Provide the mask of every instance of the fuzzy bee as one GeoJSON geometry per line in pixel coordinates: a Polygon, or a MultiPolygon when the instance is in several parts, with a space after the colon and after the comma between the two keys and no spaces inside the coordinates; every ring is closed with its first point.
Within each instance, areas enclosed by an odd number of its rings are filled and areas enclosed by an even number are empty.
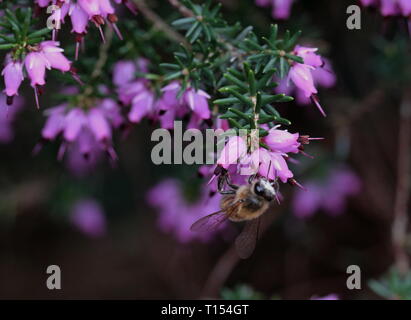
{"type": "Polygon", "coordinates": [[[239,186],[232,184],[227,171],[223,168],[217,167],[218,183],[218,191],[224,195],[220,204],[221,210],[201,218],[191,226],[191,230],[195,232],[202,232],[215,230],[221,223],[227,220],[235,222],[246,222],[244,229],[236,239],[235,243],[237,251],[240,257],[244,259],[248,258],[253,252],[256,245],[260,223],[260,218],[268,209],[272,200],[278,199],[278,184],[276,180],[271,182],[267,179],[263,177],[251,176],[247,184],[239,186]],[[226,184],[230,190],[224,190],[226,184]]]}

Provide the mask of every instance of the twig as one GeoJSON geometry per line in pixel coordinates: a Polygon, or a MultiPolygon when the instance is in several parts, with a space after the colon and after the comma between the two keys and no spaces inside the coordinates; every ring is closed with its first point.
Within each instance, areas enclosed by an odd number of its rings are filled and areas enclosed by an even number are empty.
{"type": "MultiPolygon", "coordinates": [[[[219,259],[210,273],[205,283],[201,296],[203,298],[217,298],[221,289],[234,268],[242,259],[238,256],[234,243],[219,259]]],[[[280,213],[272,214],[271,212],[267,212],[262,218],[264,218],[261,225],[259,237],[261,239],[263,235],[268,229],[279,214],[280,213]]]]}
{"type": "MultiPolygon", "coordinates": [[[[94,69],[90,77],[90,82],[96,79],[101,75],[108,58],[108,52],[112,43],[112,41],[114,33],[112,29],[113,28],[106,27],[105,33],[104,38],[105,36],[105,42],[101,44],[99,52],[99,57],[94,67],[94,69]]],[[[93,88],[91,84],[91,82],[84,91],[84,96],[88,96],[89,95],[93,92],[93,88]]]]}
{"type": "Polygon", "coordinates": [[[178,9],[180,13],[184,16],[189,17],[193,17],[194,15],[194,13],[192,11],[182,4],[181,4],[179,0],[168,0],[169,3],[177,9],[178,9]]]}
{"type": "Polygon", "coordinates": [[[147,19],[153,23],[154,27],[161,31],[162,31],[171,39],[179,43],[183,43],[187,46],[189,46],[185,38],[168,25],[164,20],[153,11],[149,8],[144,0],[133,0],[133,1],[139,10],[147,19]]]}
{"type": "Polygon", "coordinates": [[[409,92],[404,98],[400,110],[400,121],[399,134],[398,155],[397,180],[396,193],[394,207],[394,220],[392,226],[392,242],[394,250],[395,260],[396,267],[401,274],[407,273],[409,269],[409,262],[406,249],[406,245],[408,221],[407,210],[410,193],[410,180],[411,170],[410,166],[411,160],[411,96],[409,92]]]}

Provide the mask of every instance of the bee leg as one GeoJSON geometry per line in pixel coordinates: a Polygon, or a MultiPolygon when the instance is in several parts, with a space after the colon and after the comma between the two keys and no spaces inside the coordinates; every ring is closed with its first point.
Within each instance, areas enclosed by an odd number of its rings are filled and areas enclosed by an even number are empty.
{"type": "Polygon", "coordinates": [[[221,194],[224,195],[231,195],[236,193],[236,191],[234,190],[223,190],[218,192],[221,194]]]}
{"type": "Polygon", "coordinates": [[[228,174],[225,176],[225,180],[228,186],[234,190],[236,190],[240,187],[232,183],[230,178],[228,174]]]}
{"type": "Polygon", "coordinates": [[[217,185],[218,192],[222,193],[224,191],[225,183],[225,176],[220,175],[218,178],[217,185]]]}

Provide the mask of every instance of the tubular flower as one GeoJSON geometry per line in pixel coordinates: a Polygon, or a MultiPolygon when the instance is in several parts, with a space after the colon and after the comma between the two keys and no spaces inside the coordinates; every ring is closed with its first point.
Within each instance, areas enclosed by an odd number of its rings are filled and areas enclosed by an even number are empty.
{"type": "Polygon", "coordinates": [[[85,110],[78,107],[71,107],[67,105],[63,105],[48,109],[45,113],[48,118],[42,131],[42,135],[43,139],[48,141],[56,139],[60,134],[64,141],[60,150],[59,158],[62,158],[67,147],[75,150],[79,153],[86,159],[90,158],[91,154],[105,152],[114,160],[117,158],[112,145],[112,134],[113,128],[119,128],[123,122],[118,105],[113,101],[109,99],[105,99],[96,103],[95,107],[85,110]]]}
{"type": "Polygon", "coordinates": [[[370,6],[377,7],[380,11],[381,15],[386,16],[400,16],[409,17],[411,14],[411,2],[408,0],[360,0],[361,4],[366,7],[370,6]]]}
{"type": "Polygon", "coordinates": [[[279,19],[281,20],[288,19],[291,13],[291,9],[293,2],[293,0],[256,0],[256,4],[259,6],[265,7],[272,6],[272,17],[275,19],[279,19]]]}
{"type": "MultiPolygon", "coordinates": [[[[293,49],[293,54],[302,58],[304,63],[292,62],[286,83],[288,87],[290,80],[301,93],[301,100],[305,100],[309,98],[313,101],[324,117],[326,115],[319,102],[319,100],[316,94],[318,93],[316,86],[316,81],[319,85],[324,84],[326,86],[330,86],[334,84],[335,80],[332,73],[327,75],[320,71],[325,66],[325,62],[320,55],[316,54],[317,48],[303,47],[298,45],[293,49]]],[[[279,84],[281,88],[276,90],[284,89],[284,82],[279,84]]]]}
{"type": "MultiPolygon", "coordinates": [[[[328,59],[323,59],[324,64],[320,67],[311,70],[311,73],[315,87],[320,87],[329,88],[333,87],[336,83],[336,76],[333,71],[331,64],[328,59]]],[[[278,80],[279,84],[275,89],[275,92],[280,93],[284,93],[288,95],[292,95],[296,97],[296,102],[301,105],[307,105],[311,103],[310,97],[307,97],[304,91],[300,89],[292,83],[289,83],[288,79],[285,78],[278,80]]]]}
{"type": "MultiPolygon", "coordinates": [[[[117,26],[118,18],[112,5],[111,0],[79,0],[75,1],[71,0],[36,0],[37,5],[42,8],[47,7],[52,4],[58,8],[53,10],[51,18],[60,26],[64,21],[67,14],[70,18],[72,26],[72,32],[76,34],[76,51],[75,55],[77,60],[79,52],[79,48],[84,36],[87,32],[87,26],[90,21],[98,28],[103,41],[105,41],[102,27],[107,21],[115,31],[118,37],[122,40],[123,38],[117,26]]],[[[114,0],[118,4],[123,4],[129,8],[135,15],[136,13],[135,5],[128,1],[114,0]]],[[[55,40],[57,29],[53,29],[53,40],[55,40]]]]}
{"type": "Polygon", "coordinates": [[[7,96],[7,102],[9,105],[12,104],[14,96],[18,95],[18,91],[23,80],[24,80],[23,71],[23,64],[19,61],[10,61],[3,70],[2,74],[4,78],[5,86],[5,92],[7,96]]]}
{"type": "Polygon", "coordinates": [[[147,203],[158,210],[158,224],[160,229],[175,236],[180,243],[185,243],[196,240],[205,242],[210,240],[215,233],[194,233],[190,231],[191,224],[198,219],[206,214],[219,210],[221,197],[218,193],[211,197],[207,186],[201,187],[201,193],[198,201],[194,203],[189,203],[185,198],[181,190],[181,185],[177,180],[169,179],[161,182],[149,191],[147,195],[147,203]]]}
{"type": "Polygon", "coordinates": [[[295,195],[293,201],[293,210],[295,215],[301,218],[306,218],[312,216],[319,210],[323,210],[331,215],[335,216],[343,213],[346,207],[346,203],[349,196],[355,195],[359,193],[361,188],[361,181],[355,173],[349,169],[344,167],[338,167],[329,172],[325,179],[308,181],[305,184],[308,192],[298,191],[295,195]]]}
{"type": "MultiPolygon", "coordinates": [[[[71,67],[71,63],[63,54],[64,50],[59,47],[59,42],[51,41],[43,41],[38,46],[31,48],[31,52],[26,55],[24,62],[25,68],[30,79],[32,88],[34,88],[37,108],[39,108],[39,101],[38,97],[40,92],[39,88],[46,84],[46,69],[51,69],[51,68],[59,70],[63,72],[70,71],[75,79],[80,82],[75,72],[71,67]]],[[[12,96],[14,91],[19,87],[23,76],[20,69],[20,65],[13,64],[7,67],[3,72],[6,84],[6,93],[8,96],[12,96]]]]}
{"type": "Polygon", "coordinates": [[[240,136],[236,136],[230,137],[219,155],[217,159],[217,166],[221,167],[229,171],[233,171],[237,174],[248,176],[256,173],[269,179],[274,180],[278,179],[284,183],[288,182],[294,185],[301,186],[293,179],[293,175],[288,166],[287,161],[289,158],[289,153],[298,153],[305,154],[303,146],[307,144],[312,140],[316,140],[321,138],[313,138],[295,133],[291,133],[286,130],[279,129],[279,125],[268,130],[268,135],[261,139],[267,148],[260,147],[252,151],[250,151],[245,138],[240,136]]]}

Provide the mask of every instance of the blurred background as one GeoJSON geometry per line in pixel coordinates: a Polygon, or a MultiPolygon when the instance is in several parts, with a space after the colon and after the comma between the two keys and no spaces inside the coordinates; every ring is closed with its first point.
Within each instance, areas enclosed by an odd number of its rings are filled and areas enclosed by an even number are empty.
{"type": "MultiPolygon", "coordinates": [[[[91,170],[76,170],[78,163],[57,162],[58,143],[46,144],[36,156],[32,155],[33,148],[38,143],[44,119],[35,107],[33,94],[28,85],[20,100],[21,107],[8,114],[0,111],[0,299],[104,298],[117,299],[191,298],[246,298],[309,299],[333,294],[342,299],[406,298],[411,296],[407,259],[411,242],[408,233],[410,161],[411,68],[410,39],[406,17],[382,17],[377,9],[362,8],[362,29],[349,31],[346,26],[346,8],[355,1],[297,0],[293,3],[290,19],[277,21],[268,7],[257,6],[254,1],[223,0],[223,13],[230,22],[240,21],[244,25],[254,25],[257,33],[266,34],[269,26],[276,20],[282,29],[303,30],[301,43],[317,47],[322,55],[328,58],[336,78],[320,90],[319,98],[329,117],[323,118],[313,105],[298,100],[277,107],[282,115],[293,122],[290,131],[326,139],[310,144],[305,151],[315,158],[298,156],[298,164],[291,165],[296,178],[307,188],[307,192],[284,184],[281,190],[285,200],[279,205],[274,205],[264,217],[263,230],[253,257],[245,261],[238,259],[232,245],[240,226],[229,225],[213,235],[199,238],[188,231],[190,224],[197,218],[208,213],[213,204],[201,192],[203,180],[198,173],[198,167],[174,165],[155,166],[151,160],[151,132],[154,128],[148,121],[131,128],[126,138],[117,137],[115,145],[120,160],[113,166],[103,161],[91,170]],[[359,265],[362,272],[362,290],[348,290],[346,286],[348,265],[359,265]],[[48,290],[46,268],[53,264],[60,266],[62,273],[62,290],[48,290]]],[[[49,83],[42,101],[42,108],[53,106],[53,84],[49,83]]],[[[146,1],[160,16],[171,9],[161,1],[146,1]]],[[[141,33],[148,24],[141,13],[137,18],[141,33]]],[[[1,97],[2,111],[5,102],[1,97]]]]}

